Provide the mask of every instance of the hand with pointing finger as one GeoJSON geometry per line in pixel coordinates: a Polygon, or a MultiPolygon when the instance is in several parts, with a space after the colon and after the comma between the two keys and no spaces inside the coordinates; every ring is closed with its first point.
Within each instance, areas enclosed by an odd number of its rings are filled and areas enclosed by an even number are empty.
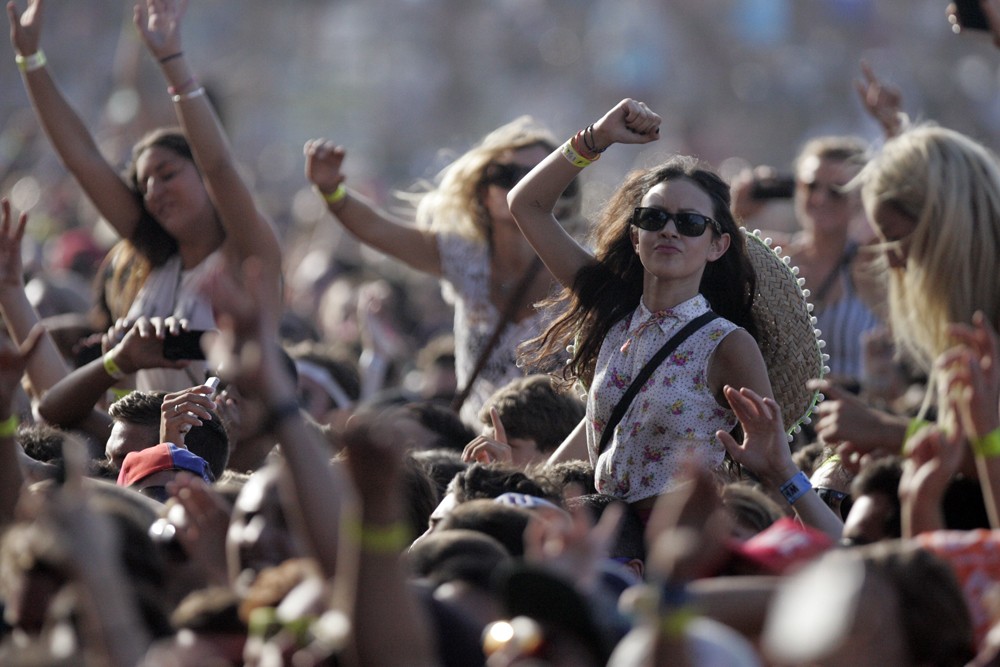
{"type": "Polygon", "coordinates": [[[490,410],[492,429],[486,428],[484,432],[469,443],[463,452],[463,460],[470,462],[491,463],[498,462],[513,466],[522,470],[533,464],[543,461],[547,455],[539,450],[537,443],[533,438],[508,436],[497,409],[493,406],[490,410]]]}

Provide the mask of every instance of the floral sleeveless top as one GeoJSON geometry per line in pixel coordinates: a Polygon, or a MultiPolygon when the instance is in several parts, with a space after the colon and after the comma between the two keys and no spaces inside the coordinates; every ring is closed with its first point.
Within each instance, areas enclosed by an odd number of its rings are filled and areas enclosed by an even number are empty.
{"type": "Polygon", "coordinates": [[[691,335],[659,366],[633,400],[602,453],[597,451],[605,425],[618,401],[648,360],[686,323],[710,309],[708,303],[701,294],[670,309],[652,314],[642,302],[633,313],[612,327],[602,346],[587,403],[587,440],[598,491],[631,502],[658,495],[673,488],[685,463],[690,460],[712,469],[722,463],[726,452],[714,435],[717,430],[730,430],[738,423],[732,411],[719,405],[708,384],[709,361],[717,345],[738,326],[722,317],[713,320],[691,335]]]}

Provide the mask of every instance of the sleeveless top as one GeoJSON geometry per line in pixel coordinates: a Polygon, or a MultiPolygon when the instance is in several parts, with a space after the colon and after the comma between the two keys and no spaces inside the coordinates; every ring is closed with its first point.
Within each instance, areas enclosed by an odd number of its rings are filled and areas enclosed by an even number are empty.
{"type": "Polygon", "coordinates": [[[718,344],[739,326],[722,318],[716,319],[694,333],[663,361],[637,395],[617,426],[604,452],[597,452],[603,428],[618,401],[644,365],[671,336],[688,322],[710,309],[707,300],[700,294],[668,310],[651,313],[641,301],[633,314],[614,325],[603,342],[587,404],[587,442],[598,491],[631,502],[661,494],[673,488],[684,465],[691,459],[708,468],[715,468],[723,462],[725,451],[714,435],[717,430],[730,430],[738,423],[732,411],[718,404],[708,384],[709,361],[718,344]]]}
{"type": "MultiPolygon", "coordinates": [[[[842,286],[841,298],[825,307],[822,311],[815,313],[817,320],[816,326],[821,332],[821,338],[827,343],[824,352],[830,356],[827,364],[832,375],[858,380],[863,376],[862,360],[863,356],[862,334],[879,326],[879,320],[858,295],[851,274],[852,261],[841,263],[837,270],[836,279],[842,286]]],[[[845,253],[856,251],[856,247],[845,249],[845,253]]]]}
{"type": "MultiPolygon", "coordinates": [[[[128,317],[133,320],[140,316],[165,318],[171,316],[188,320],[188,330],[203,330],[214,329],[216,325],[210,303],[198,292],[199,284],[219,262],[220,255],[218,249],[192,269],[183,270],[180,256],[175,254],[162,265],[152,270],[141,288],[128,313],[128,317]]],[[[206,362],[194,360],[184,369],[173,369],[157,368],[140,370],[136,375],[136,389],[144,391],[166,391],[171,392],[202,384],[205,379],[206,362]]]]}
{"type": "MultiPolygon", "coordinates": [[[[489,251],[486,245],[455,234],[438,234],[438,240],[442,271],[442,290],[445,300],[454,307],[454,328],[457,384],[460,389],[465,387],[479,357],[502,315],[489,299],[490,271],[489,251]]],[[[516,364],[517,347],[522,342],[539,334],[543,324],[543,314],[537,311],[519,322],[509,321],[474,384],[471,391],[460,412],[463,421],[472,426],[479,427],[478,412],[485,402],[496,390],[524,373],[516,364]]]]}

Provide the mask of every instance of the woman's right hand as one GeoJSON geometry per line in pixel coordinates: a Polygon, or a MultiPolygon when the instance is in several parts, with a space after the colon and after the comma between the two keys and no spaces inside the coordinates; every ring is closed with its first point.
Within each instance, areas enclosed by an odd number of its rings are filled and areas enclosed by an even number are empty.
{"type": "Polygon", "coordinates": [[[626,98],[604,115],[593,127],[594,139],[601,151],[614,143],[637,144],[649,143],[658,139],[661,117],[652,111],[645,103],[632,99],[626,98]]]}
{"type": "Polygon", "coordinates": [[[346,154],[344,148],[339,146],[328,140],[320,138],[307,141],[304,146],[305,161],[305,174],[308,180],[324,194],[332,194],[345,179],[342,170],[342,164],[346,154]]]}
{"type": "Polygon", "coordinates": [[[824,442],[837,446],[842,455],[859,456],[881,449],[893,453],[898,453],[902,446],[906,428],[906,422],[872,408],[862,399],[827,380],[810,380],[807,386],[811,390],[823,392],[825,399],[817,405],[815,413],[818,417],[815,428],[818,437],[824,442]]]}
{"type": "Polygon", "coordinates": [[[12,44],[18,55],[28,56],[37,52],[39,48],[42,19],[42,0],[29,0],[26,8],[23,13],[18,12],[15,0],[10,0],[7,4],[7,11],[10,23],[10,35],[12,44]]]}
{"type": "Polygon", "coordinates": [[[10,203],[7,198],[3,198],[0,202],[1,211],[0,216],[0,288],[8,288],[14,290],[23,290],[24,286],[21,253],[21,245],[28,214],[22,212],[14,225],[10,203]]]}

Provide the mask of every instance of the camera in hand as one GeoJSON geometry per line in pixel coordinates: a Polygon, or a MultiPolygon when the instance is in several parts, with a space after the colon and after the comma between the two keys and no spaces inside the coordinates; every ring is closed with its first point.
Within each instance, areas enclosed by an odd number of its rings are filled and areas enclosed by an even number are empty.
{"type": "Polygon", "coordinates": [[[776,175],[757,179],[753,184],[751,188],[751,197],[756,200],[779,199],[784,199],[791,198],[794,194],[796,185],[794,177],[790,175],[776,175]]]}
{"type": "Polygon", "coordinates": [[[163,357],[171,360],[205,360],[205,354],[201,346],[201,339],[206,331],[196,330],[194,331],[183,331],[176,335],[166,334],[163,345],[163,357]]]}

